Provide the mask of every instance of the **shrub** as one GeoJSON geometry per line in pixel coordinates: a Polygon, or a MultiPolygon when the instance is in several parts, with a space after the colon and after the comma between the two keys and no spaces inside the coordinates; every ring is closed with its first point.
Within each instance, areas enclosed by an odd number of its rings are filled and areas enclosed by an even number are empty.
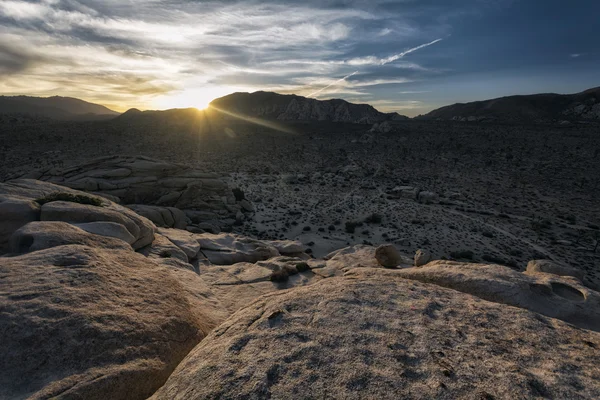
{"type": "Polygon", "coordinates": [[[287,270],[283,269],[279,270],[277,270],[272,272],[270,276],[270,281],[275,282],[286,282],[289,278],[289,274],[287,270]]]}
{"type": "Polygon", "coordinates": [[[345,224],[345,231],[352,234],[355,232],[356,228],[363,224],[356,221],[347,221],[345,224]]]}
{"type": "Polygon", "coordinates": [[[305,272],[310,270],[310,266],[305,262],[301,262],[296,264],[296,270],[299,272],[305,272]]]}
{"type": "Polygon", "coordinates": [[[452,258],[459,259],[467,259],[471,260],[472,259],[474,255],[472,251],[466,250],[462,250],[458,251],[454,251],[450,253],[450,255],[452,258]]]}
{"type": "Polygon", "coordinates": [[[58,201],[64,201],[82,204],[97,206],[102,206],[103,202],[99,199],[95,197],[85,195],[75,194],[64,192],[55,192],[35,201],[41,205],[51,202],[58,201]]]}
{"type": "Polygon", "coordinates": [[[169,250],[164,250],[160,252],[159,256],[162,258],[169,258],[173,255],[172,254],[169,250]]]}
{"type": "Polygon", "coordinates": [[[233,188],[232,191],[237,202],[241,201],[245,199],[245,195],[242,189],[238,188],[233,188]]]}
{"type": "Polygon", "coordinates": [[[365,220],[366,223],[380,224],[382,221],[382,217],[381,215],[376,213],[373,213],[369,215],[365,220]]]}

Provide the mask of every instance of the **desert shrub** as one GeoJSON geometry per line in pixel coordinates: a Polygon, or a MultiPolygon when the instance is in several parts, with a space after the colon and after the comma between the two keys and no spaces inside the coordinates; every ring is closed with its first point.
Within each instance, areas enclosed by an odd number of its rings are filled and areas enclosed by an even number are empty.
{"type": "Polygon", "coordinates": [[[380,224],[382,221],[382,217],[381,215],[376,213],[372,213],[363,221],[367,223],[380,224]]]}
{"type": "Polygon", "coordinates": [[[275,282],[286,282],[289,278],[289,273],[284,269],[280,269],[282,270],[277,270],[272,272],[270,276],[270,281],[275,282]]]}
{"type": "Polygon", "coordinates": [[[159,256],[162,258],[169,258],[173,255],[172,254],[169,250],[164,250],[160,252],[159,256]]]}
{"type": "Polygon", "coordinates": [[[238,188],[233,188],[232,191],[236,200],[237,201],[241,201],[245,199],[245,194],[242,189],[238,188]]]}
{"type": "Polygon", "coordinates": [[[483,260],[492,263],[501,265],[508,266],[514,269],[518,269],[518,264],[513,260],[506,260],[500,257],[493,255],[488,254],[484,254],[482,257],[483,260]]]}
{"type": "Polygon", "coordinates": [[[484,254],[482,257],[483,260],[489,262],[499,264],[504,264],[505,260],[501,258],[494,255],[488,254],[484,254]]]}
{"type": "Polygon", "coordinates": [[[467,259],[471,260],[472,259],[474,255],[472,251],[468,250],[461,250],[457,251],[454,251],[450,253],[450,255],[452,258],[459,259],[467,259]]]}
{"type": "Polygon", "coordinates": [[[494,236],[494,234],[490,231],[486,231],[482,232],[482,234],[484,237],[493,238],[494,236]]]}
{"type": "Polygon", "coordinates": [[[103,204],[101,200],[95,197],[85,195],[75,194],[64,192],[56,192],[48,195],[35,201],[41,205],[51,202],[58,201],[63,201],[76,203],[97,206],[102,206],[103,204]]]}
{"type": "Polygon", "coordinates": [[[305,272],[310,270],[310,266],[305,262],[301,262],[296,264],[296,270],[299,272],[305,272]]]}
{"type": "Polygon", "coordinates": [[[354,221],[347,221],[345,224],[345,230],[347,233],[351,233],[351,234],[355,232],[356,228],[362,225],[360,222],[354,221]]]}

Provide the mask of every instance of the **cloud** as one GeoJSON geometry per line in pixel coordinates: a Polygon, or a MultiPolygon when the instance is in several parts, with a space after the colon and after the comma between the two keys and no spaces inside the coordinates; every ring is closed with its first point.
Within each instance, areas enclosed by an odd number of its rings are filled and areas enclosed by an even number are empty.
{"type": "MultiPolygon", "coordinates": [[[[409,46],[435,36],[412,18],[424,18],[415,12],[412,2],[391,5],[387,0],[375,0],[367,5],[362,1],[338,2],[309,1],[300,3],[280,1],[214,1],[201,2],[182,0],[157,1],[125,0],[43,0],[35,2],[20,0],[5,0],[0,3],[0,72],[3,76],[0,86],[0,93],[42,95],[55,94],[70,95],[88,100],[122,105],[117,108],[168,106],[169,95],[181,99],[194,98],[181,93],[202,93],[204,88],[214,94],[229,90],[277,90],[317,96],[344,95],[366,96],[378,87],[404,83],[435,73],[435,69],[413,59],[409,62],[400,59],[420,49],[438,43],[440,38],[415,47],[409,46]],[[389,56],[391,48],[409,49],[389,56]],[[388,64],[394,68],[383,69],[388,64]]],[[[437,26],[434,34],[441,34],[437,26]]]]}

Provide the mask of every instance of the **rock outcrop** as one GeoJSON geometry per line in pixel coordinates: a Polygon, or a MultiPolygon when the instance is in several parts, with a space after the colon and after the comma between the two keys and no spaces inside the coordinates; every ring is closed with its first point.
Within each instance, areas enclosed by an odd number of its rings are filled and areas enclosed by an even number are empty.
{"type": "Polygon", "coordinates": [[[554,318],[569,322],[582,328],[600,331],[600,294],[584,286],[578,279],[541,272],[525,274],[500,265],[473,264],[445,261],[433,261],[422,267],[393,271],[405,278],[438,285],[460,291],[490,301],[527,309],[554,318]]]}
{"type": "Polygon", "coordinates": [[[51,248],[16,257],[0,258],[0,278],[2,285],[0,296],[0,336],[2,340],[0,360],[0,398],[31,398],[144,399],[153,393],[166,379],[178,363],[204,336],[215,324],[215,318],[208,314],[202,318],[202,308],[192,308],[185,295],[186,291],[167,269],[130,250],[106,250],[87,246],[70,245],[51,248]]]}
{"type": "Polygon", "coordinates": [[[145,157],[111,156],[93,160],[83,164],[63,169],[56,168],[29,173],[26,177],[58,184],[79,190],[100,195],[114,201],[118,200],[152,221],[159,226],[183,229],[187,223],[187,218],[181,210],[200,211],[192,214],[195,223],[204,222],[213,222],[219,225],[231,225],[239,211],[245,211],[254,206],[247,200],[237,201],[228,183],[228,179],[218,174],[197,170],[184,165],[165,162],[145,157]]]}
{"type": "MultiPolygon", "coordinates": [[[[595,398],[600,395],[600,372],[595,361],[600,339],[600,294],[583,285],[580,270],[545,260],[532,260],[524,274],[503,266],[439,261],[430,262],[430,253],[419,250],[412,261],[393,246],[357,245],[336,250],[322,259],[311,258],[302,242],[285,240],[262,241],[231,233],[199,233],[156,226],[148,219],[108,199],[46,182],[23,179],[0,184],[0,210],[7,211],[0,260],[0,398],[181,399],[208,398],[404,398],[509,398],[524,397],[595,398]]],[[[150,210],[165,219],[172,211],[157,207],[150,210]]]]}
{"type": "Polygon", "coordinates": [[[221,265],[229,265],[242,262],[247,262],[251,263],[271,258],[280,255],[275,247],[265,242],[254,239],[233,234],[221,233],[223,234],[199,234],[195,236],[201,247],[203,255],[207,257],[212,264],[221,265]]]}
{"type": "MultiPolygon", "coordinates": [[[[0,247],[6,248],[11,234],[20,226],[26,225],[35,218],[44,221],[59,221],[66,222],[76,225],[97,222],[110,222],[122,225],[127,231],[126,242],[131,244],[134,249],[138,249],[152,243],[156,227],[149,220],[122,206],[100,197],[50,183],[28,179],[17,179],[0,184],[0,197],[10,198],[12,202],[18,201],[20,205],[30,210],[26,212],[16,212],[11,215],[9,224],[3,226],[4,233],[0,238],[0,247]]],[[[82,229],[96,229],[100,226],[83,225],[82,229]]]]}
{"type": "Polygon", "coordinates": [[[355,269],[342,277],[326,279],[310,286],[263,296],[239,311],[215,330],[191,352],[152,399],[261,398],[293,399],[298,398],[375,398],[379,399],[420,398],[595,398],[600,397],[599,370],[596,363],[600,334],[575,328],[561,321],[549,319],[532,312],[487,301],[449,289],[395,277],[383,270],[355,269]]]}

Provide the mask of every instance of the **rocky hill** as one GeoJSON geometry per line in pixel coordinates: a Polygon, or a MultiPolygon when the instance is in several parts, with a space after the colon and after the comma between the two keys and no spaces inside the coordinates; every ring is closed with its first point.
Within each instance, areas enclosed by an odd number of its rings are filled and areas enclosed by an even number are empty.
{"type": "Polygon", "coordinates": [[[366,123],[370,124],[390,120],[409,119],[396,113],[384,113],[380,112],[368,104],[354,104],[340,99],[324,100],[318,100],[295,95],[284,95],[271,92],[260,91],[252,93],[234,93],[214,100],[209,104],[213,108],[230,113],[257,118],[273,119],[283,121],[326,121],[333,122],[366,123]]]}
{"type": "MultiPolygon", "coordinates": [[[[547,260],[532,260],[523,273],[501,265],[432,260],[420,249],[411,260],[393,245],[355,245],[335,251],[322,258],[312,258],[303,243],[287,240],[259,240],[231,233],[199,233],[185,229],[157,227],[151,220],[105,197],[38,180],[21,179],[0,183],[0,213],[3,248],[0,252],[0,311],[0,399],[87,398],[93,399],[318,398],[480,398],[489,399],[540,398],[599,398],[600,293],[585,280],[579,268],[547,260]]],[[[154,162],[118,159],[111,170],[104,169],[95,176],[124,178],[133,170],[167,171],[154,162]]]]}
{"type": "Polygon", "coordinates": [[[468,121],[476,121],[489,120],[515,122],[539,122],[584,120],[589,121],[600,121],[600,86],[580,93],[568,95],[556,94],[543,94],[511,96],[476,102],[454,104],[437,109],[419,118],[425,119],[468,121]]]}
{"type": "Polygon", "coordinates": [[[104,106],[84,101],[76,98],[55,96],[46,98],[25,96],[0,96],[0,114],[41,116],[59,120],[92,120],[112,118],[120,114],[104,106]]]}

